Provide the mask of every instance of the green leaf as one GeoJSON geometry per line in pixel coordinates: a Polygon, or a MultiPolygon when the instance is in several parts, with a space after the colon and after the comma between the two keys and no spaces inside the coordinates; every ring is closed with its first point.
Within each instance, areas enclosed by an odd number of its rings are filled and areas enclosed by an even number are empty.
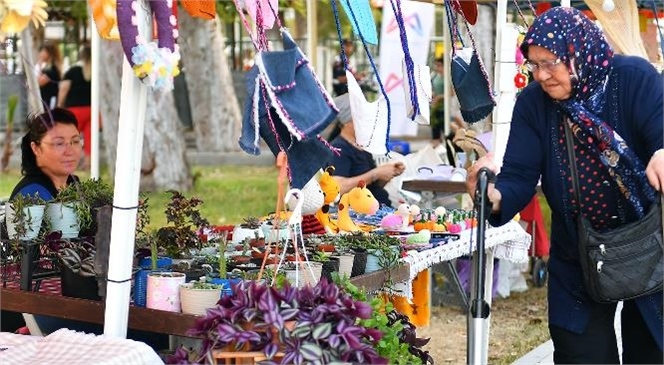
{"type": "Polygon", "coordinates": [[[300,348],[300,352],[305,360],[312,361],[320,359],[322,355],[322,349],[317,345],[313,343],[304,343],[300,348]]]}
{"type": "Polygon", "coordinates": [[[318,325],[317,325],[312,332],[312,334],[313,338],[317,340],[324,339],[329,337],[332,331],[332,324],[330,323],[323,323],[318,325]]]}
{"type": "Polygon", "coordinates": [[[298,326],[291,332],[291,336],[299,338],[303,338],[307,336],[311,333],[311,328],[307,326],[298,326]]]}

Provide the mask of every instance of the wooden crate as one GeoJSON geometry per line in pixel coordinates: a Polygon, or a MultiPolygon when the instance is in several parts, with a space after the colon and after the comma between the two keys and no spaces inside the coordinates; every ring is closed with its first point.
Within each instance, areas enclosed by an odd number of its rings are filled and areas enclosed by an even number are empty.
{"type": "MultiPolygon", "coordinates": [[[[236,365],[240,364],[245,365],[253,365],[261,361],[267,360],[267,358],[263,352],[259,351],[252,351],[242,352],[244,351],[235,352],[219,350],[212,350],[212,360],[213,365],[221,364],[225,365],[229,365],[233,364],[236,365]]],[[[279,352],[272,358],[276,361],[280,361],[283,357],[285,353],[279,352]]]]}

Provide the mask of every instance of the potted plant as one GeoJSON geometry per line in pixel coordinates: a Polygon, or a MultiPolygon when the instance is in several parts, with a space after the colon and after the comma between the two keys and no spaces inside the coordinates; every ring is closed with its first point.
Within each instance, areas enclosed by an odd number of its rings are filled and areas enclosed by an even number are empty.
{"type": "Polygon", "coordinates": [[[171,198],[165,210],[168,226],[162,227],[157,230],[157,238],[158,246],[163,248],[169,257],[176,259],[190,258],[193,253],[201,248],[202,244],[201,240],[197,232],[210,226],[209,221],[202,216],[198,207],[204,202],[200,199],[195,197],[187,198],[176,190],[169,190],[171,198]]]}
{"type": "Polygon", "coordinates": [[[78,191],[82,198],[83,207],[87,207],[89,209],[91,218],[89,221],[87,219],[81,219],[81,236],[94,236],[97,229],[97,225],[96,218],[98,209],[107,205],[112,205],[114,193],[112,187],[102,180],[97,178],[88,178],[90,179],[81,180],[78,185],[78,191]]]}
{"type": "Polygon", "coordinates": [[[219,284],[209,283],[204,280],[198,280],[180,285],[180,298],[182,313],[198,315],[204,315],[207,309],[214,307],[221,296],[222,290],[225,289],[223,284],[219,284]]]}
{"type": "Polygon", "coordinates": [[[82,195],[81,191],[78,184],[70,184],[58,192],[58,195],[48,202],[46,209],[46,215],[48,219],[49,226],[49,230],[54,231],[60,231],[63,238],[74,238],[78,237],[82,227],[89,227],[93,220],[92,214],[82,195]]]}
{"type": "Polygon", "coordinates": [[[282,219],[279,220],[273,217],[273,218],[266,220],[261,226],[261,230],[265,239],[265,243],[279,243],[285,240],[288,240],[290,236],[287,221],[282,219]]]}
{"type": "Polygon", "coordinates": [[[44,214],[46,202],[36,193],[33,195],[17,195],[11,202],[6,205],[6,220],[8,235],[11,239],[27,240],[31,240],[36,238],[40,231],[44,214]]]}
{"type": "Polygon", "coordinates": [[[149,308],[174,312],[180,312],[181,308],[180,299],[180,285],[185,283],[186,277],[184,273],[176,272],[164,272],[157,271],[148,273],[147,280],[146,307],[149,308]]]}
{"type": "Polygon", "coordinates": [[[243,241],[246,239],[250,239],[256,237],[263,237],[263,233],[260,229],[261,225],[260,219],[256,217],[250,216],[251,217],[244,218],[242,223],[236,226],[233,231],[232,236],[232,243],[238,243],[243,241]]]}
{"type": "Polygon", "coordinates": [[[58,231],[54,231],[47,234],[44,238],[45,243],[49,249],[56,253],[59,260],[62,264],[61,269],[61,285],[62,295],[72,297],[94,300],[101,300],[99,293],[97,278],[94,266],[94,261],[96,250],[94,244],[84,239],[70,239],[63,237],[62,233],[58,231]]]}
{"type": "MultiPolygon", "coordinates": [[[[222,357],[226,353],[236,351],[258,351],[265,355],[268,361],[276,361],[278,357],[283,364],[299,364],[311,362],[326,363],[336,362],[386,364],[388,360],[378,355],[375,347],[380,339],[380,332],[359,325],[358,320],[371,318],[371,307],[367,303],[355,300],[333,283],[323,280],[313,287],[295,288],[286,283],[282,288],[268,286],[254,281],[238,283],[233,295],[222,298],[215,308],[208,310],[205,316],[197,320],[194,328],[190,329],[189,335],[203,338],[199,360],[222,357]]],[[[179,350],[174,357],[168,359],[169,364],[187,360],[187,351],[179,350]]]]}
{"type": "MultiPolygon", "coordinates": [[[[380,331],[382,335],[376,346],[378,354],[388,359],[390,364],[434,364],[433,357],[421,348],[428,343],[430,339],[418,338],[416,332],[416,327],[410,321],[408,317],[395,310],[393,305],[383,296],[375,296],[370,301],[372,309],[371,318],[359,320],[359,324],[367,328],[380,331]]],[[[354,299],[365,302],[368,300],[366,292],[350,282],[349,278],[333,274],[334,282],[354,299]]]]}

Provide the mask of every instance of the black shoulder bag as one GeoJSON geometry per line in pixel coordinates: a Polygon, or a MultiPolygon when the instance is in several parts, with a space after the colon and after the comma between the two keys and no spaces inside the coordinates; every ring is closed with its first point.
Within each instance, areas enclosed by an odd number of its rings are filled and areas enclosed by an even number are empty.
{"type": "Polygon", "coordinates": [[[601,233],[594,230],[586,218],[581,214],[579,186],[572,135],[568,124],[565,120],[565,131],[574,191],[579,213],[577,217],[579,260],[583,273],[585,288],[592,299],[597,302],[608,303],[631,299],[661,291],[663,278],[662,209],[659,198],[652,205],[646,215],[637,221],[601,233]]]}

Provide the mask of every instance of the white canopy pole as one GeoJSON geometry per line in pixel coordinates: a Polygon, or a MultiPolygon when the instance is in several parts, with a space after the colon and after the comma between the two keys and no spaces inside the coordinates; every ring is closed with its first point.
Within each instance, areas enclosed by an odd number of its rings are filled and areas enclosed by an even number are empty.
{"type": "MultiPolygon", "coordinates": [[[[116,160],[112,223],[104,327],[104,334],[115,337],[126,338],[132,273],[132,267],[138,199],[139,182],[143,141],[147,93],[147,87],[137,78],[125,56],[123,66],[118,135],[118,146],[116,160]]],[[[136,0],[142,3],[137,12],[137,19],[139,34],[143,34],[147,40],[151,39],[150,17],[145,10],[149,8],[145,0],[136,0]]]]}
{"type": "Polygon", "coordinates": [[[317,55],[316,46],[318,42],[317,29],[317,4],[318,0],[307,0],[307,48],[308,54],[307,56],[311,63],[312,67],[316,68],[317,64],[317,55]]]}
{"type": "Polygon", "coordinates": [[[96,28],[96,24],[92,18],[92,13],[89,9],[90,18],[91,40],[91,74],[93,75],[91,78],[91,140],[83,143],[90,143],[91,148],[90,165],[90,174],[92,178],[99,178],[100,174],[99,147],[99,130],[100,123],[99,119],[100,113],[99,85],[100,85],[99,67],[100,55],[100,37],[96,28]]]}

